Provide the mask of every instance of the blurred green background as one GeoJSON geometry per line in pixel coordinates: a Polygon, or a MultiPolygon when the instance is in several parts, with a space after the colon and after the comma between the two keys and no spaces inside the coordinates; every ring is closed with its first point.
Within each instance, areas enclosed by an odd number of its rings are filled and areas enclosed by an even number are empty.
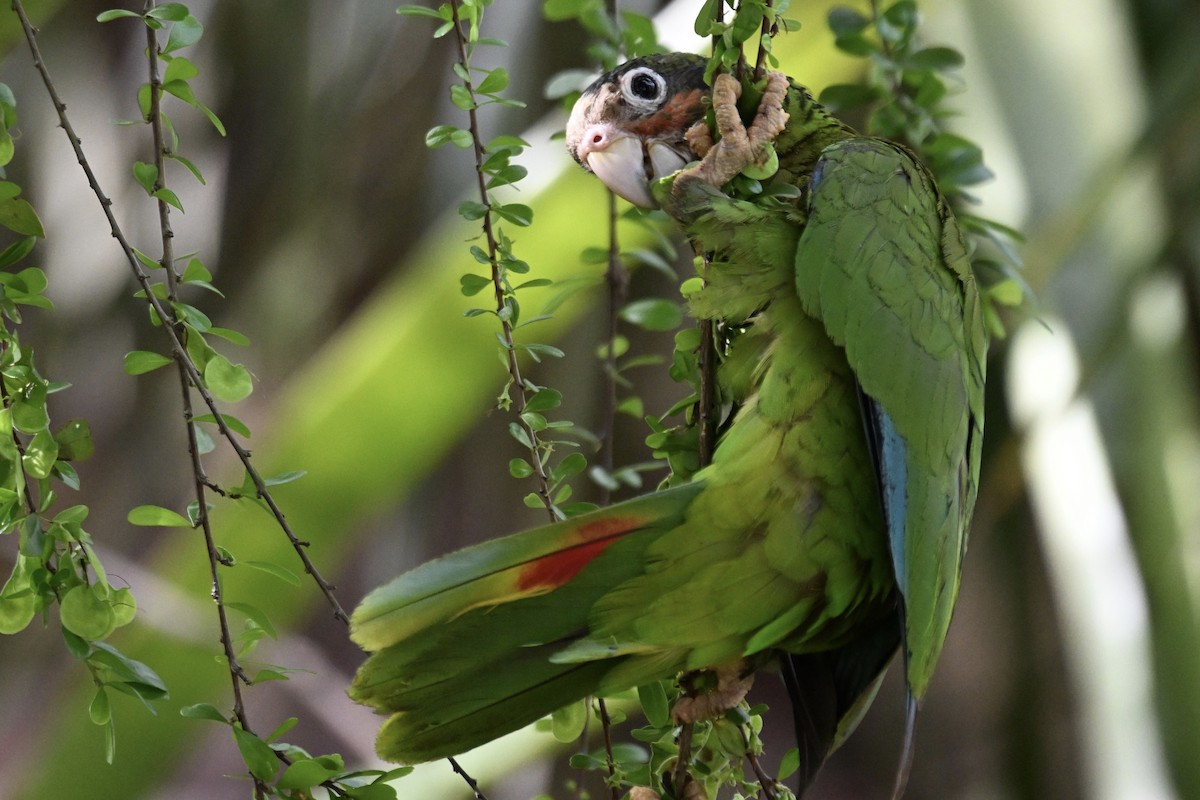
{"type": "MultiPolygon", "coordinates": [[[[963,50],[968,60],[952,126],[981,143],[998,180],[981,190],[982,212],[1026,231],[1027,277],[1040,296],[1035,314],[992,350],[985,470],[959,611],[922,717],[910,798],[1200,798],[1200,441],[1196,384],[1200,334],[1200,9],[1185,0],[927,0],[925,38],[963,50]]],[[[217,323],[249,334],[253,346],[236,354],[257,376],[256,393],[233,410],[255,430],[251,445],[263,472],[309,471],[278,493],[286,514],[346,606],[400,570],[459,545],[541,522],[504,466],[518,452],[492,402],[504,379],[488,318],[463,319],[458,275],[475,266],[466,241],[477,232],[452,212],[473,178],[462,150],[425,150],[423,133],[438,122],[464,123],[447,97],[452,50],[425,21],[395,16],[392,0],[197,0],[190,7],[206,26],[193,87],[227,124],[224,140],[191,108],[170,108],[187,156],[205,172],[207,187],[178,170],[170,177],[187,213],[174,219],[177,252],[199,251],[229,299],[194,298],[217,323]]],[[[91,531],[115,583],[128,582],[140,600],[139,622],[114,637],[121,649],[159,670],[173,695],[156,718],[125,697],[117,705],[118,758],[104,766],[102,732],[87,721],[90,679],[66,654],[55,623],[0,640],[0,798],[231,798],[251,792],[226,727],[178,718],[180,705],[229,702],[199,534],[129,526],[127,509],[144,502],[183,508],[191,486],[174,376],[162,371],[134,380],[121,371],[125,351],[162,348],[40,85],[11,12],[0,12],[0,79],[15,90],[22,120],[11,176],[40,211],[48,236],[34,257],[47,270],[56,311],[30,313],[22,335],[47,377],[74,385],[52,399],[56,421],[86,417],[96,438],[96,456],[80,466],[91,531]]],[[[521,160],[534,174],[521,197],[538,215],[516,246],[540,277],[596,275],[578,260],[581,246],[605,244],[605,195],[548,137],[565,119],[541,88],[559,69],[586,68],[582,31],[544,21],[534,1],[496,3],[487,30],[512,44],[483,56],[484,66],[506,65],[526,109],[484,113],[486,132],[524,133],[533,146],[521,160]]],[[[29,0],[45,56],[92,163],[134,243],[154,253],[156,216],[128,166],[149,153],[148,131],[115,123],[136,117],[135,88],[144,81],[143,34],[135,22],[95,23],[109,2],[29,0]]],[[[360,656],[311,583],[295,586],[237,567],[226,575],[227,597],[267,608],[280,632],[251,658],[299,669],[290,681],[248,689],[248,718],[263,733],[293,714],[302,720],[287,738],[315,752],[341,751],[351,764],[370,764],[376,720],[343,694],[360,656]]],[[[601,367],[592,354],[607,324],[600,292],[581,296],[536,332],[569,356],[533,369],[535,379],[567,390],[567,416],[588,427],[599,427],[601,367]]],[[[853,739],[828,763],[812,798],[884,797],[899,750],[901,687],[890,682],[853,739]]],[[[583,777],[535,753],[553,748],[548,736],[519,736],[463,759],[492,800],[568,794],[563,782],[583,777]]],[[[786,71],[814,88],[853,79],[861,65],[834,52],[823,18],[832,2],[792,2],[804,29],[782,41],[786,71]]],[[[221,542],[242,559],[266,558],[301,569],[263,513],[222,503],[214,516],[221,542]]],[[[399,785],[402,797],[469,797],[445,764],[430,765],[399,785]]],[[[792,745],[781,687],[764,677],[756,697],[775,706],[769,761],[792,745]]],[[[676,47],[685,44],[699,1],[669,4],[659,36],[676,47]]],[[[667,408],[678,391],[650,367],[636,377],[649,411],[667,408]]],[[[642,423],[621,420],[617,462],[644,460],[642,423]]],[[[650,269],[634,275],[632,293],[672,294],[670,283],[650,269]]],[[[207,462],[217,481],[241,482],[233,461],[218,451],[207,462]]],[[[670,352],[669,335],[636,339],[643,352],[670,352]]],[[[628,0],[622,7],[655,14],[660,4],[628,0]]],[[[0,568],[9,569],[15,544],[2,540],[0,568]]]]}

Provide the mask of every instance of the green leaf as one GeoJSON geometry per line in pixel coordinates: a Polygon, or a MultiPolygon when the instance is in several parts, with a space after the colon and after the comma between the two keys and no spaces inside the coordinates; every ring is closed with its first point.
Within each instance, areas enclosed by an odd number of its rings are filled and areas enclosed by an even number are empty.
{"type": "Polygon", "coordinates": [[[133,251],[138,261],[146,268],[152,270],[156,270],[162,267],[161,263],[152,258],[148,255],[134,247],[133,251]]]}
{"type": "Polygon", "coordinates": [[[298,717],[289,717],[277,726],[265,739],[268,742],[274,741],[290,730],[295,727],[298,722],[298,717]]]}
{"type": "MultiPolygon", "coordinates": [[[[88,657],[93,661],[109,668],[123,682],[132,686],[135,693],[144,698],[159,699],[169,696],[167,690],[161,678],[146,664],[126,656],[110,644],[103,642],[92,642],[93,653],[88,657]]],[[[112,684],[113,688],[122,689],[121,684],[112,684]]]]}
{"type": "Polygon", "coordinates": [[[94,444],[91,437],[90,427],[85,419],[75,419],[69,421],[54,434],[55,440],[58,444],[58,459],[69,461],[81,461],[90,457],[94,452],[94,444]]]}
{"type": "MultiPolygon", "coordinates": [[[[137,605],[136,599],[129,588],[123,587],[114,591],[109,599],[114,613],[115,627],[121,627],[130,623],[136,617],[137,605]]],[[[98,563],[93,560],[93,564],[98,563]]]]}
{"type": "Polygon", "coordinates": [[[677,327],[683,322],[683,311],[679,304],[662,298],[646,298],[628,304],[620,310],[619,315],[624,320],[647,330],[658,331],[668,331],[677,327]]]}
{"type": "Polygon", "coordinates": [[[242,364],[234,364],[219,354],[214,354],[204,368],[204,378],[205,384],[217,399],[232,403],[237,402],[250,395],[253,389],[253,383],[249,372],[242,364]]]}
{"type": "Polygon", "coordinates": [[[0,202],[0,224],[18,234],[41,238],[45,238],[45,232],[41,222],[33,208],[28,202],[20,198],[15,198],[0,202]]]}
{"type": "Polygon", "coordinates": [[[149,195],[154,192],[154,185],[158,178],[158,169],[156,165],[139,161],[135,161],[132,168],[135,179],[149,195]]]}
{"type": "Polygon", "coordinates": [[[208,333],[219,337],[239,346],[248,346],[251,340],[246,336],[238,331],[218,326],[213,326],[209,328],[208,333]]]}
{"type": "Polygon", "coordinates": [[[481,94],[494,94],[503,90],[509,85],[509,77],[507,71],[503,68],[498,67],[489,71],[476,88],[476,91],[481,94]]]}
{"type": "Polygon", "coordinates": [[[173,510],[154,505],[139,505],[128,512],[127,519],[132,525],[145,526],[182,527],[189,528],[193,526],[189,520],[173,510]]]}
{"type": "Polygon", "coordinates": [[[147,17],[168,21],[179,21],[185,19],[189,12],[187,7],[181,3],[171,2],[153,8],[146,13],[147,17]]]}
{"type": "Polygon", "coordinates": [[[576,701],[553,712],[551,719],[551,733],[557,741],[566,743],[577,740],[584,731],[588,717],[588,709],[586,703],[581,701],[576,701]]]}
{"type": "Polygon", "coordinates": [[[474,221],[482,218],[488,213],[488,206],[477,201],[465,201],[458,206],[457,211],[463,218],[469,221],[474,221]]]}
{"type": "Polygon", "coordinates": [[[551,470],[550,477],[553,482],[557,483],[581,473],[587,466],[587,459],[582,453],[574,452],[565,457],[556,467],[551,470]]]}
{"type": "Polygon", "coordinates": [[[542,412],[559,407],[562,401],[562,395],[559,391],[549,388],[541,388],[527,400],[524,410],[534,412],[542,412]]]}
{"type": "Polygon", "coordinates": [[[23,555],[18,554],[11,574],[0,591],[0,634],[15,634],[25,629],[33,619],[37,612],[36,598],[31,579],[34,564],[39,563],[23,555]]]}
{"type": "Polygon", "coordinates": [[[193,719],[209,720],[222,723],[229,724],[228,719],[215,707],[207,703],[199,703],[181,708],[179,712],[182,717],[193,719]]]}
{"type": "MultiPolygon", "coordinates": [[[[225,414],[221,414],[221,418],[229,429],[247,438],[251,438],[251,432],[247,425],[237,418],[231,415],[225,414]]],[[[211,414],[204,414],[193,418],[193,422],[202,423],[216,424],[216,418],[211,414]]]]}
{"type": "Polygon", "coordinates": [[[870,21],[867,17],[855,10],[844,6],[837,6],[829,12],[827,20],[830,30],[838,37],[861,33],[869,25],[870,21]]]}
{"type": "Polygon", "coordinates": [[[177,153],[165,153],[165,157],[169,158],[184,166],[195,178],[201,185],[206,185],[206,181],[198,167],[187,158],[177,153]]]}
{"type": "Polygon", "coordinates": [[[178,197],[170,188],[162,187],[152,192],[151,196],[164,202],[180,211],[182,213],[184,210],[178,197]]]}
{"type": "Polygon", "coordinates": [[[277,475],[268,477],[263,479],[263,483],[267,486],[271,486],[280,485],[293,482],[304,477],[308,472],[304,470],[298,470],[281,473],[277,475]]]}
{"type": "Polygon", "coordinates": [[[915,70],[924,70],[941,71],[963,66],[964,60],[963,55],[953,48],[945,47],[932,47],[916,51],[903,62],[907,68],[915,70]]]}
{"type": "Polygon", "coordinates": [[[141,375],[167,365],[173,362],[172,358],[150,351],[132,351],[124,355],[124,371],[130,375],[141,375]]]}
{"type": "Polygon", "coordinates": [[[654,727],[666,727],[671,721],[667,696],[662,682],[657,681],[637,688],[638,698],[649,724],[654,727]]]}
{"type": "Polygon", "coordinates": [[[5,268],[17,263],[26,257],[32,250],[36,244],[37,238],[32,236],[27,236],[11,244],[0,253],[0,269],[5,268]]]}
{"type": "Polygon", "coordinates": [[[594,73],[588,70],[574,69],[568,69],[556,73],[550,77],[543,90],[543,98],[551,100],[558,100],[574,92],[582,90],[594,77],[594,73]]]}
{"type": "Polygon", "coordinates": [[[97,16],[96,21],[103,23],[121,18],[131,18],[142,19],[141,15],[130,10],[122,9],[113,9],[102,12],[97,16]]]}
{"type": "Polygon", "coordinates": [[[533,442],[525,428],[515,421],[509,423],[509,431],[511,436],[520,444],[529,449],[533,449],[533,442]]]}
{"type": "Polygon", "coordinates": [[[80,583],[66,592],[60,603],[60,618],[64,627],[83,639],[91,641],[101,640],[108,636],[116,627],[114,613],[106,597],[99,596],[102,589],[97,585],[90,586],[80,583]]]}
{"type": "Polygon", "coordinates": [[[785,753],[780,762],[777,779],[783,781],[789,778],[799,769],[800,763],[800,756],[797,748],[792,748],[785,753]]]}
{"type": "Polygon", "coordinates": [[[509,461],[509,471],[512,476],[519,479],[527,478],[533,474],[533,469],[529,462],[522,458],[514,458],[509,461]]]}
{"type": "Polygon", "coordinates": [[[43,428],[37,432],[27,445],[22,461],[24,468],[29,475],[38,479],[48,478],[58,456],[59,446],[49,429],[43,428]]]}
{"type": "Polygon", "coordinates": [[[211,281],[212,277],[211,273],[199,259],[195,258],[190,258],[180,279],[184,282],[206,282],[211,281]]]}
{"type": "Polygon", "coordinates": [[[267,614],[259,608],[251,604],[240,602],[225,601],[225,607],[239,611],[260,628],[272,639],[277,639],[277,635],[274,627],[267,614]]]}
{"type": "Polygon", "coordinates": [[[247,560],[239,563],[274,576],[287,583],[294,586],[301,586],[301,580],[296,574],[282,566],[266,561],[247,560]]]}
{"type": "Polygon", "coordinates": [[[523,227],[530,225],[532,221],[533,211],[528,205],[513,203],[493,207],[494,212],[503,219],[508,221],[515,225],[523,227]]]}
{"type": "Polygon", "coordinates": [[[476,107],[475,101],[469,90],[464,86],[460,84],[454,84],[450,88],[451,99],[455,106],[463,110],[470,110],[476,107]]]}
{"type": "Polygon", "coordinates": [[[302,759],[294,762],[287,768],[277,782],[278,788],[288,790],[303,790],[316,786],[336,775],[338,771],[330,769],[313,759],[302,759]]]}
{"type": "Polygon", "coordinates": [[[108,695],[103,686],[99,686],[89,706],[89,718],[94,724],[101,725],[106,725],[111,718],[111,708],[108,695]]]}
{"type": "Polygon", "coordinates": [[[177,21],[172,25],[167,43],[162,52],[167,53],[192,45],[201,38],[204,29],[202,24],[193,16],[189,14],[182,19],[177,21]]]}
{"type": "Polygon", "coordinates": [[[171,58],[163,75],[162,80],[164,84],[176,81],[185,81],[199,75],[199,70],[192,61],[182,56],[177,56],[171,58]]]}
{"type": "Polygon", "coordinates": [[[268,744],[253,734],[234,724],[232,731],[238,748],[247,767],[253,776],[265,781],[270,781],[278,770],[280,763],[275,753],[268,744]]]}
{"type": "Polygon", "coordinates": [[[461,293],[465,296],[472,296],[493,285],[491,278],[470,273],[465,273],[460,278],[461,293]]]}
{"type": "Polygon", "coordinates": [[[837,84],[826,87],[820,94],[819,102],[835,113],[856,109],[874,102],[880,98],[880,90],[876,87],[859,84],[837,84]]]}
{"type": "Polygon", "coordinates": [[[15,143],[11,134],[7,129],[0,129],[0,167],[7,165],[11,162],[15,154],[15,143]]]}
{"type": "Polygon", "coordinates": [[[440,20],[444,18],[437,10],[422,6],[414,5],[404,5],[397,8],[396,13],[401,15],[410,16],[414,16],[430,18],[440,20]]]}

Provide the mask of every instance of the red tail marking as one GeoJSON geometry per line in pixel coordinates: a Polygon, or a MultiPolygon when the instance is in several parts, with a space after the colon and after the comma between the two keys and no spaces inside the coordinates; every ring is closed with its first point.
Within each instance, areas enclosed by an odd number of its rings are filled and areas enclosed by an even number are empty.
{"type": "Polygon", "coordinates": [[[534,589],[552,590],[569,582],[589,563],[621,536],[641,526],[645,520],[633,518],[608,518],[583,525],[574,532],[580,543],[543,557],[524,566],[517,580],[517,589],[522,592],[534,589]]]}

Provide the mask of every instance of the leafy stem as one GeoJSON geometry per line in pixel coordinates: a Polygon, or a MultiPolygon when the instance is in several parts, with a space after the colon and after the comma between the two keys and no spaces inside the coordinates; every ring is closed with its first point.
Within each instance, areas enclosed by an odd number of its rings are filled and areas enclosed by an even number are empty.
{"type": "MultiPolygon", "coordinates": [[[[233,640],[219,574],[222,560],[217,547],[208,510],[206,490],[207,481],[202,463],[191,397],[191,386],[198,385],[189,374],[188,363],[176,353],[175,363],[180,385],[183,414],[193,478],[196,506],[195,523],[203,532],[211,580],[210,593],[216,607],[222,646],[230,678],[233,700],[232,714],[244,731],[252,732],[246,715],[241,686],[252,683],[239,662],[233,640]]],[[[168,302],[173,306],[178,302],[178,278],[176,274],[170,211],[171,206],[162,190],[166,188],[165,173],[166,152],[161,104],[162,86],[158,65],[161,54],[156,26],[146,25],[146,50],[150,90],[148,122],[152,133],[155,171],[152,194],[156,199],[161,240],[162,256],[160,262],[166,277],[168,302]]],[[[184,340],[189,332],[179,319],[159,315],[164,325],[171,328],[175,341],[184,340]]],[[[259,777],[251,773],[256,797],[267,797],[267,787],[259,777]]],[[[148,14],[156,7],[155,0],[146,0],[143,13],[148,14]]]]}
{"type": "Polygon", "coordinates": [[[514,306],[511,289],[508,285],[502,244],[497,234],[494,217],[496,210],[489,189],[489,171],[486,166],[488,154],[482,139],[477,114],[477,90],[471,78],[471,57],[482,11],[480,6],[470,6],[473,15],[464,27],[461,0],[450,0],[449,4],[459,67],[458,73],[469,102],[465,103],[468,115],[478,197],[483,210],[481,224],[486,246],[486,260],[489,265],[496,313],[501,325],[500,338],[510,382],[510,394],[517,416],[516,424],[525,436],[519,438],[529,451],[529,462],[536,487],[535,491],[552,522],[563,517],[552,496],[551,481],[545,466],[546,445],[527,414],[532,387],[523,377],[514,340],[512,319],[514,306]]]}

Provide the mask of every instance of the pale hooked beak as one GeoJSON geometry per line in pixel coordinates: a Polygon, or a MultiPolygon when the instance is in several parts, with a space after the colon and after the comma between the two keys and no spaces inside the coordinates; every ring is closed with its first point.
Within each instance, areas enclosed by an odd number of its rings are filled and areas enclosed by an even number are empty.
{"type": "Polygon", "coordinates": [[[617,134],[607,126],[595,126],[583,136],[577,150],[579,161],[596,175],[611,191],[635,205],[645,208],[656,208],[657,204],[650,193],[649,186],[651,182],[671,174],[686,165],[686,160],[662,142],[653,142],[646,146],[640,138],[624,133],[617,134]],[[647,175],[647,166],[651,169],[651,174],[647,175]]]}

